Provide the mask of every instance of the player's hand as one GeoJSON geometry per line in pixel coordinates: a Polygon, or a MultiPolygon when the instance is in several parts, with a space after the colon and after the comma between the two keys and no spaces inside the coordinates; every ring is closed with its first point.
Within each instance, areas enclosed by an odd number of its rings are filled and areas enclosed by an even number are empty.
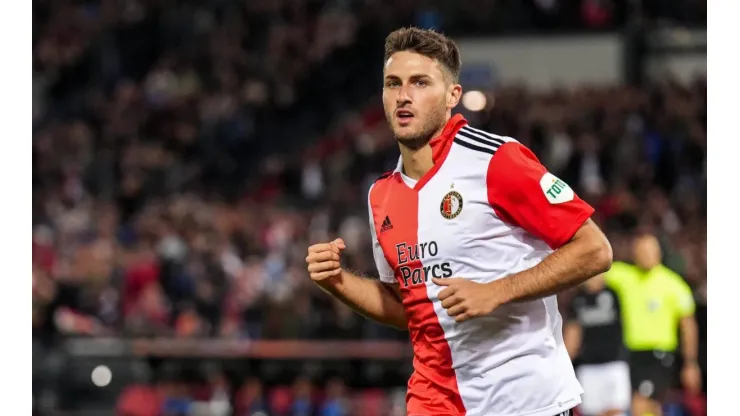
{"type": "Polygon", "coordinates": [[[499,306],[489,286],[484,284],[474,282],[467,279],[457,278],[433,278],[432,280],[435,284],[445,287],[438,295],[442,305],[450,316],[454,318],[456,322],[462,322],[477,317],[483,316],[491,313],[495,308],[499,306]]]}
{"type": "Polygon", "coordinates": [[[687,391],[693,393],[697,393],[701,391],[702,385],[702,376],[700,366],[695,362],[684,364],[681,373],[681,380],[684,387],[687,391]]]}
{"type": "Polygon", "coordinates": [[[306,257],[307,269],[313,282],[320,282],[331,277],[341,274],[342,270],[340,263],[341,252],[346,248],[344,241],[338,238],[331,242],[312,245],[308,249],[308,256],[306,257]]]}

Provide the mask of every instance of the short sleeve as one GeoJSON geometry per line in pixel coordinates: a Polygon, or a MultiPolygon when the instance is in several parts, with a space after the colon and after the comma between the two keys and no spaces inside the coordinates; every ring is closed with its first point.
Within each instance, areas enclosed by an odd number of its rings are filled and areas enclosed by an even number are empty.
{"type": "Polygon", "coordinates": [[[582,225],[590,218],[594,211],[592,207],[577,196],[567,184],[547,171],[537,158],[529,149],[517,142],[508,142],[500,146],[489,163],[486,182],[489,202],[499,217],[506,222],[520,227],[547,243],[553,249],[559,248],[568,242],[582,225]]]}
{"type": "Polygon", "coordinates": [[[682,318],[694,315],[696,306],[693,293],[691,289],[681,276],[670,271],[669,271],[673,276],[674,283],[672,286],[673,303],[678,316],[682,318]]]}
{"type": "MultiPolygon", "coordinates": [[[[371,236],[374,261],[381,281],[385,283],[392,284],[397,283],[394,272],[386,260],[385,255],[379,242],[377,236],[376,226],[372,209],[369,197],[368,198],[369,224],[371,236]]],[[[372,192],[372,188],[371,186],[370,192],[372,192]]]]}

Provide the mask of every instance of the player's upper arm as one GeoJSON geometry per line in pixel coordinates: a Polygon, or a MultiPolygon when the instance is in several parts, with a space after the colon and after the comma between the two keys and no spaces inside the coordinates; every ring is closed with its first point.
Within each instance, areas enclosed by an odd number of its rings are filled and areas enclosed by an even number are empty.
{"type": "Polygon", "coordinates": [[[594,212],[593,208],[577,196],[567,184],[548,172],[531,151],[517,142],[507,142],[499,147],[489,163],[487,174],[487,189],[489,202],[501,219],[522,228],[546,242],[550,247],[557,249],[569,241],[594,212]]]}
{"type": "Polygon", "coordinates": [[[370,194],[372,193],[374,185],[370,189],[368,197],[369,224],[372,242],[372,248],[374,260],[381,281],[390,284],[396,284],[396,281],[394,271],[388,263],[377,237],[377,226],[374,218],[372,205],[370,201],[370,194]]]}

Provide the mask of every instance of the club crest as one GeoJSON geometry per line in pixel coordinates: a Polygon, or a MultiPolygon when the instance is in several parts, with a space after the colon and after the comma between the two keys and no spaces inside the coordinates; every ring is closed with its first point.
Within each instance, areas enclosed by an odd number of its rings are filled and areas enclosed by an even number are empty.
{"type": "Polygon", "coordinates": [[[454,190],[447,193],[443,198],[440,207],[440,211],[443,217],[447,219],[453,219],[458,216],[461,212],[463,207],[463,199],[460,193],[454,190]]]}

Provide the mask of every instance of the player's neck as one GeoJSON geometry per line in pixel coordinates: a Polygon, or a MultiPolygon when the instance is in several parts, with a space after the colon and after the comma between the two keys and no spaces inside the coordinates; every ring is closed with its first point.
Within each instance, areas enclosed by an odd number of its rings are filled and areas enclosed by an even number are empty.
{"type": "Polygon", "coordinates": [[[434,165],[432,147],[428,144],[418,149],[412,149],[402,145],[400,148],[403,166],[403,173],[411,179],[418,180],[428,172],[434,165]]]}
{"type": "Polygon", "coordinates": [[[403,173],[410,178],[414,180],[418,180],[428,172],[434,165],[433,149],[430,144],[431,141],[443,134],[445,128],[449,120],[449,116],[447,120],[431,137],[427,144],[417,149],[410,148],[401,144],[400,150],[403,166],[403,173]]]}

